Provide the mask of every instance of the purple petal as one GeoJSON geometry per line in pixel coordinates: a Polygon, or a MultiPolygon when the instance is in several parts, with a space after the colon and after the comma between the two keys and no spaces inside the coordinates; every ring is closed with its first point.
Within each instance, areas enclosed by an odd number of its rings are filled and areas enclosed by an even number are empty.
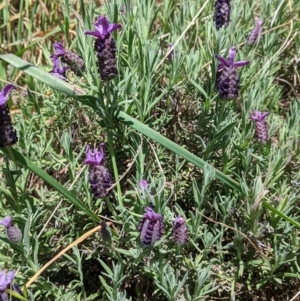
{"type": "Polygon", "coordinates": [[[56,77],[63,80],[66,80],[65,76],[65,72],[70,68],[66,66],[60,66],[60,61],[59,57],[55,54],[52,54],[51,57],[50,57],[53,63],[53,68],[49,73],[53,74],[56,77]]]}
{"type": "Polygon", "coordinates": [[[98,31],[103,37],[104,39],[106,35],[107,35],[109,27],[109,23],[108,19],[104,16],[99,16],[96,21],[95,23],[95,27],[96,31],[98,31]]]}
{"type": "Polygon", "coordinates": [[[100,165],[103,163],[104,157],[104,153],[103,149],[104,143],[101,143],[99,146],[98,150],[96,149],[95,149],[92,151],[89,146],[87,146],[86,151],[86,157],[84,161],[84,164],[99,165],[100,165]]]}
{"type": "Polygon", "coordinates": [[[7,101],[9,94],[8,96],[9,92],[13,89],[16,89],[14,85],[12,84],[8,84],[8,85],[4,87],[4,88],[0,93],[0,105],[3,105],[7,101]]]}
{"type": "Polygon", "coordinates": [[[257,110],[254,111],[254,112],[249,118],[253,120],[254,121],[261,121],[265,119],[269,114],[269,112],[263,112],[263,113],[257,110]]]}
{"type": "Polygon", "coordinates": [[[146,207],[145,210],[146,211],[143,216],[143,217],[148,219],[152,221],[158,220],[162,218],[161,214],[154,212],[154,210],[150,207],[146,207]]]}
{"type": "Polygon", "coordinates": [[[227,59],[225,59],[225,58],[218,55],[215,55],[216,58],[223,64],[228,67],[230,66],[230,65],[227,59]]]}
{"type": "Polygon", "coordinates": [[[9,286],[12,281],[14,277],[16,272],[15,270],[11,271],[6,275],[6,271],[4,269],[0,274],[0,292],[1,292],[5,291],[8,286],[9,286]]]}
{"type": "Polygon", "coordinates": [[[95,36],[96,38],[103,39],[101,34],[97,31],[91,31],[87,30],[83,32],[85,33],[83,34],[95,36]]]}
{"type": "Polygon", "coordinates": [[[121,24],[117,23],[112,23],[114,24],[110,24],[109,27],[108,32],[110,33],[115,30],[117,29],[121,29],[122,28],[121,24]]]}
{"type": "Polygon", "coordinates": [[[229,50],[229,52],[228,61],[230,65],[233,65],[236,54],[236,49],[235,47],[231,47],[229,50]]]}
{"type": "Polygon", "coordinates": [[[241,67],[246,65],[250,63],[250,61],[245,61],[247,60],[243,61],[240,61],[234,62],[234,66],[237,67],[241,67]]]}
{"type": "Polygon", "coordinates": [[[141,179],[140,182],[140,187],[143,189],[147,189],[148,188],[148,184],[147,180],[143,179],[141,179]]]}
{"type": "MultiPolygon", "coordinates": [[[[0,287],[3,285],[1,284],[5,281],[6,271],[4,270],[0,272],[0,287]]],[[[1,292],[1,287],[0,289],[1,292]]]]}
{"type": "Polygon", "coordinates": [[[236,49],[235,47],[231,47],[229,50],[229,52],[228,59],[225,58],[220,56],[221,55],[215,55],[218,60],[223,64],[228,67],[232,66],[237,67],[241,67],[246,65],[250,63],[251,62],[244,60],[246,61],[240,61],[234,62],[234,61],[236,54],[236,49]]]}
{"type": "Polygon", "coordinates": [[[52,54],[50,57],[52,61],[54,68],[54,69],[58,67],[56,66],[59,66],[59,58],[56,54],[52,54]]]}
{"type": "Polygon", "coordinates": [[[123,27],[119,24],[118,23],[114,24],[110,24],[108,19],[104,16],[99,16],[96,21],[95,24],[95,30],[93,31],[88,31],[90,30],[84,31],[84,34],[89,35],[91,35],[102,40],[106,39],[110,36],[111,32],[119,28],[121,28],[123,27]]]}
{"type": "Polygon", "coordinates": [[[12,226],[12,217],[8,216],[7,216],[3,219],[5,220],[0,220],[0,225],[2,225],[7,228],[7,227],[12,226]]]}
{"type": "Polygon", "coordinates": [[[7,281],[10,283],[13,281],[16,271],[17,270],[13,270],[9,272],[6,277],[7,281]]]}
{"type": "Polygon", "coordinates": [[[53,46],[55,50],[55,53],[54,54],[59,57],[60,56],[66,55],[65,54],[65,49],[63,45],[63,43],[64,42],[60,41],[56,43],[53,43],[53,46]]]}

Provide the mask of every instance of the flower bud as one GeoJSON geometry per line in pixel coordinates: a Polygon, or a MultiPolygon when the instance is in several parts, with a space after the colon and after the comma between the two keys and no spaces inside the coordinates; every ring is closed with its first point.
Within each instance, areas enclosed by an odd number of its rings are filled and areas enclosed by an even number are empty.
{"type": "Polygon", "coordinates": [[[259,111],[255,110],[253,114],[249,118],[255,122],[255,126],[256,138],[259,142],[264,143],[266,143],[267,142],[269,138],[268,133],[268,126],[266,121],[266,117],[270,114],[267,112],[265,112],[263,113],[259,111]]]}
{"type": "Polygon", "coordinates": [[[230,20],[230,13],[231,9],[230,0],[217,0],[215,3],[215,8],[214,21],[216,25],[216,28],[219,29],[223,26],[227,26],[229,24],[230,20]]]}
{"type": "Polygon", "coordinates": [[[175,242],[177,244],[181,245],[187,243],[189,240],[189,236],[188,236],[186,224],[184,218],[180,216],[177,217],[176,216],[173,222],[173,231],[172,235],[175,242]]]}
{"type": "Polygon", "coordinates": [[[258,19],[254,28],[250,33],[248,39],[248,44],[252,45],[253,44],[256,42],[259,42],[260,39],[262,34],[262,29],[263,21],[262,19],[258,19]]]}

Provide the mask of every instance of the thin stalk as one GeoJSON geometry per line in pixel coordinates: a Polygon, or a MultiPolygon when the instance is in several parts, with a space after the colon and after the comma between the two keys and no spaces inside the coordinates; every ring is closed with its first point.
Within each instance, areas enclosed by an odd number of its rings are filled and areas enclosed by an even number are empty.
{"type": "MultiPolygon", "coordinates": [[[[120,206],[123,206],[122,197],[122,193],[119,179],[119,175],[117,167],[116,159],[113,144],[113,136],[111,131],[109,121],[108,123],[107,113],[104,119],[104,120],[107,133],[110,155],[113,168],[113,171],[117,189],[118,201],[120,206]]],[[[105,84],[106,92],[106,100],[105,111],[107,112],[111,104],[110,97],[110,84],[109,80],[106,86],[105,84]]]]}

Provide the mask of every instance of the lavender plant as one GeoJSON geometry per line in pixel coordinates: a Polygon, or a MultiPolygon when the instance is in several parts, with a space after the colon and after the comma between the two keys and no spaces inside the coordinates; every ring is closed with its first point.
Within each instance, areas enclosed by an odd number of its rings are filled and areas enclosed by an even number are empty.
{"type": "Polygon", "coordinates": [[[257,19],[255,26],[250,33],[248,37],[248,44],[252,45],[257,42],[258,43],[260,41],[262,33],[262,29],[263,21],[262,19],[257,19]]]}
{"type": "Polygon", "coordinates": [[[107,190],[112,186],[112,179],[111,174],[108,169],[104,165],[104,152],[103,148],[105,143],[101,143],[98,148],[93,150],[87,145],[86,152],[86,157],[83,163],[90,165],[89,175],[89,179],[91,191],[95,198],[101,198],[109,196],[112,193],[107,190]]]}
{"type": "Polygon", "coordinates": [[[231,9],[230,0],[216,0],[215,4],[214,21],[217,29],[219,29],[224,26],[226,26],[229,24],[230,20],[230,15],[231,9]]]}
{"type": "MultiPolygon", "coordinates": [[[[80,2],[81,12],[72,3],[44,0],[43,4],[52,14],[37,14],[32,21],[36,28],[22,18],[30,13],[27,8],[19,13],[18,36],[9,33],[14,18],[7,18],[14,9],[2,8],[7,14],[0,29],[1,51],[24,54],[23,59],[12,54],[0,55],[9,65],[0,63],[0,72],[28,91],[28,96],[20,94],[11,114],[15,119],[20,142],[15,147],[1,149],[0,194],[2,210],[12,212],[18,204],[17,212],[25,222],[22,244],[10,244],[4,238],[2,246],[2,265],[18,266],[31,296],[36,300],[157,300],[202,300],[206,299],[255,300],[261,298],[292,300],[299,288],[297,259],[300,255],[297,210],[300,177],[297,169],[299,151],[298,134],[300,107],[295,94],[298,90],[297,49],[299,22],[284,0],[277,6],[274,0],[260,1],[259,12],[270,21],[262,47],[252,49],[244,46],[245,35],[258,8],[254,2],[230,2],[219,1],[219,21],[225,25],[225,7],[235,25],[228,30],[213,31],[215,23],[206,21],[214,12],[210,1],[125,1],[126,9],[121,16],[115,1],[109,1],[99,8],[84,0],[80,2]],[[120,51],[111,56],[119,66],[119,79],[102,86],[96,78],[97,71],[88,73],[75,84],[58,81],[44,64],[48,59],[55,32],[48,29],[59,23],[65,40],[71,39],[77,53],[82,53],[90,72],[93,68],[90,45],[82,31],[100,10],[110,20],[121,20],[124,29],[118,37],[120,51]],[[251,64],[243,74],[250,79],[239,102],[218,102],[211,79],[212,53],[231,44],[240,45],[251,59],[251,64]],[[103,187],[105,164],[100,148],[89,147],[89,186],[82,175],[82,157],[86,141],[108,140],[117,189],[113,197],[90,203],[90,191],[97,186],[106,196],[111,188],[103,187]],[[258,154],[250,140],[252,134],[244,117],[254,108],[272,108],[272,123],[266,133],[275,137],[262,154],[258,154]],[[175,53],[171,64],[161,64],[160,45],[166,45],[171,36],[182,51],[175,53]],[[77,247],[72,244],[99,224],[101,220],[110,220],[109,225],[101,221],[100,242],[98,229],[77,247]],[[53,254],[65,254],[61,251],[66,245],[70,251],[53,264],[53,254]],[[39,35],[39,41],[23,49],[28,37],[36,38],[35,33],[39,35]],[[162,216],[156,212],[163,213],[163,223],[169,240],[162,240],[162,216]],[[47,268],[36,280],[31,278],[42,266],[47,268]],[[138,228],[140,212],[146,203],[148,207],[138,228]],[[78,84],[87,94],[78,96],[78,84]],[[151,193],[147,181],[138,181],[146,177],[151,180],[151,193]],[[177,246],[187,241],[186,236],[190,236],[189,243],[182,248],[177,246]],[[187,217],[176,216],[172,222],[174,210],[187,217]],[[160,238],[159,248],[150,247],[160,238]],[[140,248],[136,242],[138,236],[144,248],[140,248]],[[51,40],[41,34],[45,32],[51,34],[51,40]],[[103,246],[108,238],[111,247],[103,246]],[[21,32],[25,23],[29,30],[21,32]],[[116,105],[105,107],[106,102],[116,105]],[[111,227],[113,235],[107,233],[111,227]]],[[[225,87],[222,92],[235,98],[239,93],[239,79],[234,55],[233,63],[219,61],[217,80],[225,87]]],[[[58,74],[65,63],[58,59],[58,74]]],[[[101,45],[109,42],[103,37],[101,45]]],[[[41,2],[34,7],[41,8],[41,2]]]]}
{"type": "Polygon", "coordinates": [[[7,237],[9,241],[13,242],[17,242],[21,241],[22,237],[22,234],[19,228],[16,227],[13,223],[12,217],[11,216],[7,216],[2,220],[0,220],[0,225],[3,225],[5,228],[7,237]]]}
{"type": "Polygon", "coordinates": [[[66,66],[61,66],[59,57],[57,55],[53,54],[51,56],[51,59],[53,63],[53,69],[49,72],[52,74],[56,77],[62,80],[66,80],[66,71],[70,68],[66,66]]]}
{"type": "Polygon", "coordinates": [[[161,239],[163,227],[163,222],[162,215],[157,213],[155,213],[153,209],[149,207],[146,207],[145,210],[143,217],[139,226],[140,238],[141,241],[144,246],[147,247],[153,244],[161,239]]]}
{"type": "Polygon", "coordinates": [[[10,90],[15,89],[14,85],[10,84],[9,83],[0,93],[0,147],[10,146],[14,144],[18,141],[18,139],[16,131],[13,127],[11,118],[7,102],[9,96],[10,90]]]}
{"type": "Polygon", "coordinates": [[[228,60],[218,55],[215,56],[219,61],[218,69],[216,78],[217,88],[219,94],[221,98],[226,99],[233,99],[237,98],[240,89],[240,85],[237,68],[244,66],[250,63],[249,61],[239,61],[235,62],[236,50],[235,46],[229,49],[229,55],[228,60]]]}
{"type": "Polygon", "coordinates": [[[120,24],[110,24],[108,19],[104,16],[99,16],[95,23],[95,30],[93,31],[86,30],[84,33],[87,35],[91,35],[97,38],[95,39],[94,47],[98,61],[97,63],[99,75],[102,80],[106,81],[110,80],[114,78],[118,75],[117,63],[116,58],[116,45],[114,40],[112,36],[111,37],[111,32],[122,27],[120,24]]]}
{"type": "Polygon", "coordinates": [[[13,280],[15,276],[16,271],[14,270],[11,271],[6,274],[6,271],[4,270],[3,269],[0,273],[0,300],[3,301],[7,301],[9,300],[14,301],[18,301],[19,299],[18,300],[7,293],[6,290],[8,288],[20,295],[23,296],[23,294],[19,287],[17,285],[13,284],[12,283],[13,280]]]}
{"type": "MultiPolygon", "coordinates": [[[[53,48],[54,46],[55,51],[53,55],[53,60],[57,60],[57,58],[61,58],[61,61],[69,66],[70,69],[77,75],[81,75],[81,73],[85,71],[85,64],[83,60],[80,56],[69,50],[64,48],[63,43],[62,41],[58,41],[60,42],[53,43],[53,48]]],[[[57,64],[57,61],[53,61],[54,65],[57,64]]],[[[57,72],[57,73],[61,74],[58,72],[57,72]]]]}
{"type": "Polygon", "coordinates": [[[256,138],[259,142],[264,143],[266,143],[267,142],[269,138],[268,133],[268,126],[266,121],[266,117],[270,114],[267,112],[263,112],[263,113],[257,110],[254,111],[254,112],[249,118],[254,121],[255,125],[256,138]]]}
{"type": "Polygon", "coordinates": [[[188,242],[189,240],[188,231],[184,218],[181,216],[177,216],[179,217],[175,217],[173,223],[173,232],[172,234],[174,242],[179,245],[182,245],[188,242]]]}

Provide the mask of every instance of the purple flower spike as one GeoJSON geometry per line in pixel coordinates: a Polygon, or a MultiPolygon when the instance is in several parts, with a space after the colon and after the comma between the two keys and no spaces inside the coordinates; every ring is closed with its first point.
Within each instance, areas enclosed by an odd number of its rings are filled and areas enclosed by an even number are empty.
{"type": "Polygon", "coordinates": [[[101,143],[97,150],[96,148],[92,151],[89,146],[87,146],[86,151],[86,158],[84,162],[84,164],[96,165],[100,165],[103,163],[104,159],[104,153],[103,146],[104,148],[104,143],[101,143]]]}
{"type": "Polygon", "coordinates": [[[121,28],[121,24],[110,24],[108,19],[104,16],[99,16],[95,23],[95,31],[90,31],[88,30],[84,32],[84,34],[91,35],[97,38],[96,39],[94,44],[94,48],[98,60],[97,62],[98,72],[100,76],[101,80],[107,81],[113,79],[118,75],[118,71],[116,57],[116,53],[117,51],[114,39],[111,35],[111,32],[119,28],[121,28]]]}
{"type": "Polygon", "coordinates": [[[269,138],[268,133],[268,126],[266,121],[266,117],[270,114],[267,112],[262,113],[262,112],[255,110],[253,114],[249,118],[255,122],[255,127],[256,137],[258,141],[262,143],[266,143],[267,142],[269,138]]]}
{"type": "Polygon", "coordinates": [[[175,216],[173,223],[173,233],[172,235],[175,242],[176,243],[180,245],[187,243],[189,240],[189,236],[188,236],[186,224],[184,218],[180,216],[176,217],[175,216]]]}
{"type": "Polygon", "coordinates": [[[6,288],[8,288],[13,280],[16,272],[17,271],[13,270],[6,274],[6,271],[4,270],[0,272],[0,293],[1,293],[5,292],[6,288]]]}
{"type": "Polygon", "coordinates": [[[73,72],[77,75],[80,75],[84,70],[85,72],[85,64],[82,58],[73,52],[64,48],[63,43],[64,42],[60,41],[52,44],[56,52],[52,55],[58,57],[56,58],[61,58],[62,62],[68,65],[73,72]]]}
{"type": "Polygon", "coordinates": [[[15,144],[18,140],[17,134],[15,129],[13,127],[8,105],[7,106],[7,101],[9,96],[10,90],[15,89],[14,85],[10,84],[9,83],[0,93],[0,147],[10,146],[11,145],[15,144]]]}
{"type": "Polygon", "coordinates": [[[230,20],[230,13],[231,9],[230,0],[217,0],[215,3],[215,8],[214,21],[216,25],[216,28],[219,29],[223,26],[227,26],[229,24],[230,20]]]}
{"type": "Polygon", "coordinates": [[[142,190],[148,189],[148,183],[146,179],[141,179],[140,182],[140,186],[142,190]]]}
{"type": "Polygon", "coordinates": [[[107,191],[112,185],[112,178],[110,173],[108,169],[103,165],[104,161],[104,153],[103,149],[104,145],[102,142],[98,148],[98,149],[91,150],[89,146],[87,146],[86,151],[86,157],[83,164],[90,164],[89,175],[89,180],[92,194],[97,198],[101,198],[109,196],[111,192],[107,191]]]}
{"type": "Polygon", "coordinates": [[[6,301],[7,300],[16,301],[20,300],[13,297],[9,294],[6,291],[7,288],[11,289],[14,292],[22,296],[24,296],[23,292],[21,290],[17,285],[13,284],[12,283],[13,280],[15,276],[16,271],[14,270],[11,271],[6,274],[6,271],[4,270],[0,272],[0,300],[6,301]]]}
{"type": "Polygon", "coordinates": [[[4,105],[7,101],[9,96],[9,94],[12,89],[16,89],[14,85],[12,84],[8,84],[8,85],[4,87],[4,88],[0,93],[0,106],[4,105]]]}
{"type": "Polygon", "coordinates": [[[215,56],[220,62],[217,68],[217,72],[216,79],[217,89],[221,98],[226,99],[233,99],[237,97],[239,92],[240,87],[239,83],[238,74],[237,68],[244,66],[250,63],[249,61],[239,61],[235,62],[236,51],[236,47],[231,47],[229,51],[229,55],[228,59],[225,58],[218,55],[215,56]]]}
{"type": "Polygon", "coordinates": [[[6,234],[9,241],[14,242],[18,242],[22,239],[22,235],[20,230],[15,226],[13,224],[12,217],[8,216],[7,216],[3,219],[5,220],[0,220],[0,225],[3,225],[6,229],[6,234]]]}
{"type": "Polygon", "coordinates": [[[65,66],[60,66],[60,61],[57,55],[53,54],[51,56],[51,59],[53,63],[53,69],[49,72],[52,74],[56,77],[62,80],[66,80],[66,71],[70,68],[65,66]]]}
{"type": "Polygon", "coordinates": [[[96,21],[95,24],[95,29],[94,31],[90,31],[88,30],[84,31],[84,34],[89,35],[91,35],[101,40],[104,40],[109,38],[111,34],[111,32],[122,27],[121,25],[117,23],[115,24],[110,24],[108,19],[104,16],[99,16],[96,21]]]}
{"type": "Polygon", "coordinates": [[[262,19],[258,19],[254,28],[250,33],[248,39],[248,44],[252,45],[256,42],[259,42],[261,38],[262,33],[262,29],[263,21],[262,19]]]}
{"type": "Polygon", "coordinates": [[[140,237],[141,241],[145,247],[147,247],[153,244],[157,241],[160,240],[162,235],[163,225],[162,215],[154,212],[152,208],[146,206],[145,211],[142,220],[139,227],[140,237]]]}

